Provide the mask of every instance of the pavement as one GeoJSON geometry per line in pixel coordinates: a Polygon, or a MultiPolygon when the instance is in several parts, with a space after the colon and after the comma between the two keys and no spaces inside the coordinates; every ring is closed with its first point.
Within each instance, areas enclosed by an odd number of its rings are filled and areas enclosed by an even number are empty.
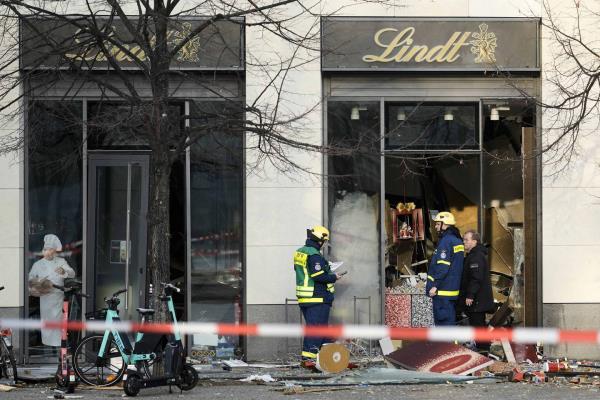
{"type": "MultiPolygon", "coordinates": [[[[174,389],[172,395],[167,388],[154,388],[142,390],[137,398],[160,399],[241,399],[274,400],[310,398],[344,400],[363,400],[367,398],[375,398],[383,400],[412,399],[482,399],[491,400],[522,399],[526,400],[581,399],[599,399],[599,389],[594,387],[574,387],[548,384],[499,383],[493,384],[432,384],[381,386],[357,386],[329,389],[320,387],[319,391],[288,395],[283,393],[281,385],[263,385],[232,381],[228,382],[203,382],[192,391],[184,392],[174,389]]],[[[1,400],[28,400],[53,399],[53,384],[32,384],[0,395],[1,400]]],[[[123,398],[124,394],[120,388],[101,390],[82,387],[77,389],[73,395],[66,395],[64,399],[101,400],[123,398]]]]}
{"type": "MultiPolygon", "coordinates": [[[[579,399],[598,399],[600,395],[600,384],[575,384],[562,381],[543,383],[508,383],[505,378],[498,383],[488,379],[454,383],[441,382],[436,384],[425,383],[411,384],[354,384],[347,386],[307,386],[329,382],[328,378],[337,376],[308,372],[304,369],[288,367],[267,368],[244,368],[225,371],[220,368],[198,368],[200,382],[196,388],[188,392],[181,392],[175,387],[170,395],[168,387],[143,389],[137,398],[160,399],[174,398],[181,399],[258,399],[262,400],[287,399],[299,400],[303,398],[336,399],[345,400],[375,398],[384,400],[411,399],[480,399],[491,400],[522,399],[526,400],[579,399]],[[242,382],[238,380],[252,375],[267,376],[276,380],[275,382],[242,382]],[[296,386],[290,386],[290,381],[294,381],[296,386]]],[[[30,378],[27,383],[22,383],[12,391],[0,394],[1,400],[37,400],[54,399],[54,382],[47,380],[54,370],[53,366],[21,367],[19,373],[28,373],[30,378]]],[[[126,397],[120,387],[115,387],[100,389],[79,385],[74,393],[65,395],[65,399],[98,400],[117,399],[126,397]]]]}

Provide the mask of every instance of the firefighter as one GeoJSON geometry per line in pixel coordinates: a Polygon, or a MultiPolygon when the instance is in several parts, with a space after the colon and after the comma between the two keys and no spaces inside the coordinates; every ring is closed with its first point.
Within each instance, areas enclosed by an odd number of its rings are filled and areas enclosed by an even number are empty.
{"type": "Polygon", "coordinates": [[[440,212],[434,219],[436,231],[440,234],[439,242],[430,263],[426,288],[426,293],[432,298],[433,306],[434,322],[436,326],[451,326],[456,324],[455,303],[459,295],[462,275],[464,256],[464,247],[459,230],[454,226],[456,222],[452,212],[440,212]]]}
{"type": "MultiPolygon", "coordinates": [[[[296,294],[306,325],[327,325],[331,308],[334,298],[334,283],[341,278],[341,275],[332,272],[328,262],[321,254],[321,250],[330,237],[328,229],[322,226],[316,226],[311,229],[307,229],[307,237],[305,245],[297,250],[294,255],[294,266],[296,278],[296,294]]],[[[313,337],[305,337],[303,341],[302,356],[302,366],[309,368],[314,367],[319,349],[325,342],[325,338],[313,337]]]]}

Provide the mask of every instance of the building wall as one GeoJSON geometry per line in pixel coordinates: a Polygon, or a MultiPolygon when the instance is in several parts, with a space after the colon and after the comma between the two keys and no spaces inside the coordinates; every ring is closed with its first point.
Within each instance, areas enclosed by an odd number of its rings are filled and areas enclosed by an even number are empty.
{"type": "MultiPolygon", "coordinates": [[[[23,306],[24,291],[23,282],[23,273],[24,219],[23,208],[24,200],[23,196],[24,180],[23,155],[21,150],[7,154],[0,155],[0,263],[0,286],[5,286],[4,290],[0,292],[0,312],[14,317],[14,309],[23,306]]],[[[0,140],[18,137],[23,116],[20,112],[19,89],[13,89],[8,96],[0,100],[0,106],[7,107],[0,112],[0,140]]],[[[10,38],[0,45],[0,51],[8,57],[14,56],[17,48],[10,38]]],[[[7,70],[17,69],[17,63],[12,63],[7,70]]],[[[10,78],[4,78],[8,86],[10,78]]]]}
{"type": "MultiPolygon", "coordinates": [[[[598,146],[597,128],[600,117],[595,111],[581,127],[576,148],[556,158],[556,153],[550,152],[544,155],[543,198],[542,210],[543,214],[543,322],[545,326],[573,329],[600,329],[600,323],[595,316],[600,306],[600,271],[598,267],[598,255],[600,251],[600,241],[596,227],[600,214],[598,197],[600,193],[599,163],[600,153],[598,146]],[[569,163],[565,163],[569,154],[573,157],[569,163]]],[[[552,62],[563,51],[552,38],[552,30],[543,29],[543,58],[546,68],[543,92],[543,101],[554,102],[557,95],[549,81],[556,69],[552,62]]],[[[600,359],[600,349],[596,346],[561,345],[548,347],[545,352],[552,355],[600,359]]],[[[553,0],[551,9],[556,23],[567,32],[571,32],[576,25],[576,7],[553,0]]],[[[599,12],[600,4],[590,3],[579,9],[581,15],[580,20],[583,37],[589,41],[598,36],[597,15],[591,15],[591,11],[599,12]]],[[[563,122],[565,117],[554,118],[551,112],[545,112],[543,122],[546,144],[559,133],[549,129],[554,122],[563,122]]],[[[570,67],[561,63],[558,68],[570,67]]]]}

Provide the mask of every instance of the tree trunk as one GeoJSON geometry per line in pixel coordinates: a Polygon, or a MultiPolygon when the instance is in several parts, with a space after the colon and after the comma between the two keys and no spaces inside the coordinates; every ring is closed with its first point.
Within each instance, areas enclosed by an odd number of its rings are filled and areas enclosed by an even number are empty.
{"type": "MultiPolygon", "coordinates": [[[[169,83],[169,76],[170,60],[168,56],[167,34],[168,26],[168,17],[162,1],[155,1],[154,21],[156,40],[154,50],[151,58],[151,72],[150,76],[152,93],[150,124],[149,128],[151,132],[150,146],[152,151],[151,158],[151,192],[148,217],[149,227],[149,246],[148,250],[150,282],[154,285],[156,297],[161,294],[161,283],[166,283],[170,281],[170,231],[169,184],[171,168],[170,151],[170,127],[168,123],[169,83]]],[[[156,301],[154,306],[157,311],[156,316],[156,321],[166,321],[167,309],[165,302],[156,301]]]]}
{"type": "Polygon", "coordinates": [[[151,282],[154,286],[155,292],[155,301],[154,305],[157,312],[156,321],[166,321],[166,304],[157,300],[161,292],[161,283],[166,283],[170,281],[170,229],[169,222],[170,218],[169,207],[169,183],[171,167],[168,157],[168,148],[167,151],[152,151],[150,164],[151,178],[148,218],[149,237],[148,250],[148,270],[151,282]]]}

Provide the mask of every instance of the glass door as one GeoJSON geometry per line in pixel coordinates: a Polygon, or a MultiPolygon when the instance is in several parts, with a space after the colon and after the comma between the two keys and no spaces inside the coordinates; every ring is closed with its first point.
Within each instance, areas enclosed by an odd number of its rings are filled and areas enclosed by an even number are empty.
{"type": "Polygon", "coordinates": [[[147,225],[146,220],[148,197],[148,177],[149,155],[121,155],[107,154],[89,156],[88,183],[88,209],[87,290],[91,297],[88,303],[88,311],[105,307],[104,298],[121,289],[128,288],[127,294],[123,296],[119,310],[123,320],[138,318],[134,309],[144,304],[145,282],[147,225]]]}

